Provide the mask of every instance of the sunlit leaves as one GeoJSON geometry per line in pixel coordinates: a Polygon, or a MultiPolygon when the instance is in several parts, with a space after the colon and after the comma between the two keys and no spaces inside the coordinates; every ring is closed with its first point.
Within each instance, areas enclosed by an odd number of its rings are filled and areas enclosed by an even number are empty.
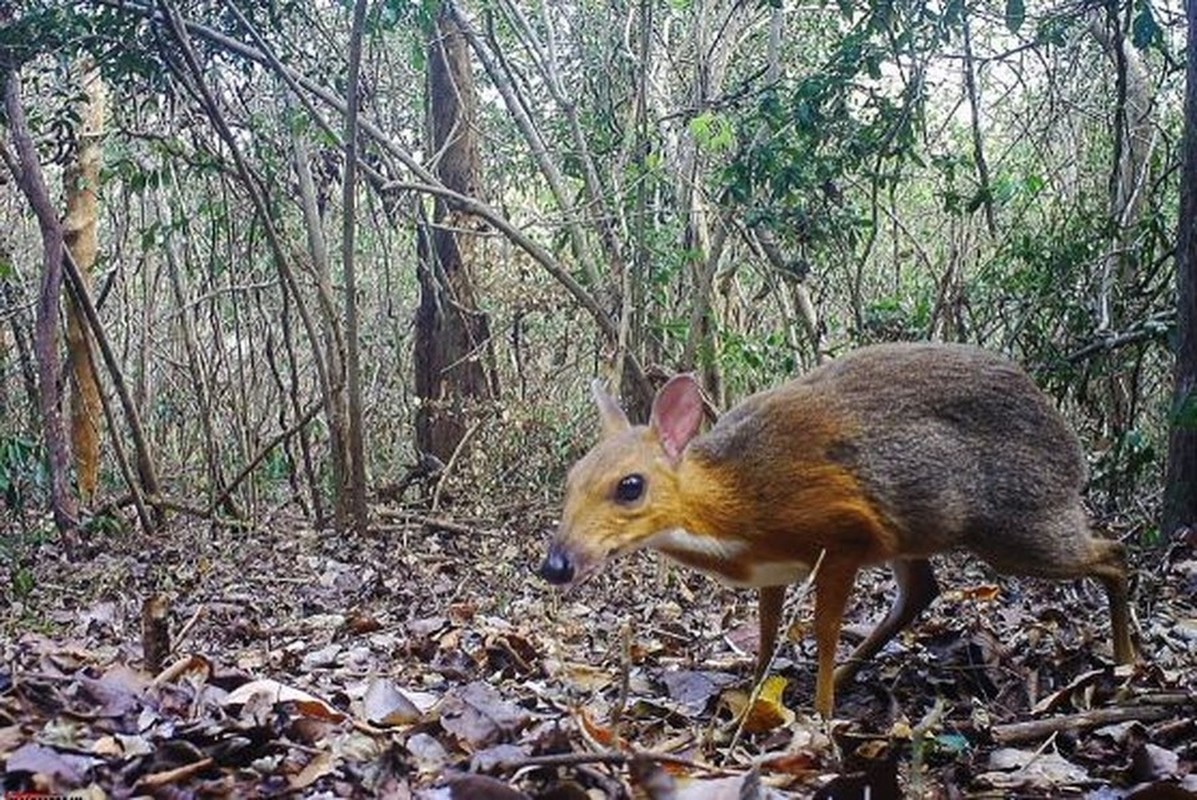
{"type": "Polygon", "coordinates": [[[910,77],[908,57],[949,40],[962,15],[960,3],[950,3],[941,10],[919,3],[879,2],[862,7],[841,7],[846,25],[819,66],[760,94],[755,112],[741,122],[741,137],[751,141],[724,174],[730,197],[744,204],[765,203],[773,226],[793,243],[851,246],[867,217],[853,211],[842,192],[842,185],[862,179],[883,187],[897,183],[904,164],[914,156],[923,119],[924,83],[910,77]],[[782,226],[776,223],[798,211],[802,224],[782,226]],[[762,131],[765,135],[745,136],[746,131],[762,131]]]}
{"type": "Polygon", "coordinates": [[[732,125],[726,116],[715,112],[707,111],[693,118],[689,124],[690,131],[700,146],[712,152],[720,152],[730,150],[734,145],[734,138],[732,125]]]}

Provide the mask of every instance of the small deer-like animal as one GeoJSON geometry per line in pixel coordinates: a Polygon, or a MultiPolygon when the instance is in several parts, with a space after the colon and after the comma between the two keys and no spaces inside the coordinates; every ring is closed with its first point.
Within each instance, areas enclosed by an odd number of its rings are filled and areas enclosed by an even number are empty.
{"type": "Polygon", "coordinates": [[[759,677],[775,646],[786,585],[805,579],[816,563],[814,626],[817,648],[816,711],[831,716],[835,689],[930,604],[939,592],[928,556],[953,549],[969,550],[1003,573],[1065,579],[1089,576],[1104,584],[1110,607],[1114,658],[1119,664],[1132,661],[1126,561],[1123,545],[1093,536],[1080,498],[1087,472],[1078,439],[1043,393],[1019,367],[1002,356],[971,346],[927,343],[877,345],[857,350],[782,386],[749,397],[700,436],[703,408],[700,389],[691,375],[675,376],[657,392],[648,425],[631,425],[619,405],[596,384],[593,390],[603,423],[603,438],[569,472],[563,518],[539,573],[552,584],[575,583],[613,556],[648,547],[731,584],[758,588],[760,627],[759,677]],[[893,608],[837,671],[835,655],[844,612],[858,569],[888,562],[899,588],[893,608]]]}

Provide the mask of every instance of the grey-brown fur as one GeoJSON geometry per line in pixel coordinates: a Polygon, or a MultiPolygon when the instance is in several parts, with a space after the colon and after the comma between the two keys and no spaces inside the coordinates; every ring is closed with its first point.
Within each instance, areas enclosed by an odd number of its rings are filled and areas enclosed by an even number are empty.
{"type": "Polygon", "coordinates": [[[996,354],[973,346],[940,344],[888,344],[856,350],[782,387],[751,397],[725,415],[714,429],[693,444],[717,462],[726,453],[784,464],[802,444],[786,424],[804,424],[785,414],[759,414],[763,404],[781,403],[819,417],[831,416],[847,428],[845,438],[822,453],[807,453],[804,457],[837,461],[858,475],[871,498],[893,523],[909,555],[933,553],[954,545],[970,549],[1005,571],[1049,575],[1070,540],[1083,547],[1087,536],[1076,537],[1076,528],[1088,526],[1080,502],[1087,471],[1079,441],[1052,404],[1016,364],[996,354]],[[1011,563],[1010,549],[1017,548],[1016,563],[1011,563]],[[1043,557],[1027,559],[1028,550],[1043,557]]]}

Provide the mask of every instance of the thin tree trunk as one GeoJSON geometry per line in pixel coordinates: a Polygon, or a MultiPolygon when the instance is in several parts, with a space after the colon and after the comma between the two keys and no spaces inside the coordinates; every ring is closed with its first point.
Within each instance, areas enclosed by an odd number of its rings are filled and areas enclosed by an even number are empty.
{"type": "Polygon", "coordinates": [[[1197,0],[1186,2],[1188,22],[1185,111],[1177,253],[1176,258],[1178,297],[1177,342],[1174,395],[1162,524],[1162,530],[1167,536],[1182,525],[1197,526],[1197,227],[1193,224],[1197,216],[1197,0]]]}
{"type": "MultiPolygon", "coordinates": [[[[169,281],[178,309],[178,315],[191,385],[199,411],[199,420],[203,434],[208,482],[206,490],[210,502],[225,484],[222,465],[223,444],[217,437],[212,424],[212,408],[209,389],[201,362],[199,343],[188,302],[189,294],[185,284],[185,279],[169,226],[163,226],[166,232],[163,247],[167,264],[169,281]]],[[[233,517],[242,516],[231,499],[223,511],[233,517]]],[[[168,218],[168,212],[160,200],[159,213],[162,219],[168,218]]]]}
{"type": "Polygon", "coordinates": [[[82,312],[90,327],[92,337],[96,343],[107,368],[114,387],[121,402],[136,454],[136,463],[138,474],[145,491],[152,499],[157,516],[157,523],[161,524],[164,520],[164,510],[157,502],[160,492],[156,469],[150,453],[149,446],[136,406],[130,394],[118,360],[105,335],[96,310],[80,273],[69,254],[64,251],[63,265],[66,279],[72,291],[72,298],[82,312]]]}
{"type": "MultiPolygon", "coordinates": [[[[31,415],[22,421],[28,426],[34,425],[31,409],[39,408],[38,400],[37,377],[32,350],[27,335],[29,326],[23,309],[18,306],[16,293],[13,284],[6,279],[0,279],[0,310],[5,318],[9,319],[12,337],[24,389],[28,402],[19,405],[22,414],[31,415]]],[[[9,413],[17,413],[16,408],[12,408],[9,413]]],[[[8,150],[1,151],[7,155],[8,150]]]]}
{"type": "Polygon", "coordinates": [[[350,475],[350,507],[353,527],[358,535],[365,536],[368,527],[367,486],[363,424],[363,410],[358,323],[356,271],[354,257],[356,171],[357,167],[358,83],[367,0],[356,0],[353,14],[347,84],[347,110],[345,122],[345,170],[343,184],[343,226],[342,255],[346,289],[346,317],[348,400],[348,447],[350,475]]]}
{"type": "MultiPolygon", "coordinates": [[[[1103,258],[1097,304],[1099,333],[1115,336],[1129,324],[1128,294],[1137,283],[1137,236],[1145,205],[1147,184],[1150,179],[1150,158],[1155,136],[1154,101],[1149,73],[1142,55],[1129,39],[1129,16],[1122,21],[1116,12],[1107,13],[1105,26],[1096,15],[1090,21],[1090,30],[1110,56],[1116,71],[1116,94],[1114,112],[1114,156],[1109,185],[1110,240],[1103,258]]],[[[1115,453],[1121,453],[1128,433],[1134,429],[1138,378],[1133,362],[1134,351],[1110,351],[1104,381],[1107,398],[1105,413],[1106,434],[1115,444],[1115,453]]],[[[1119,463],[1111,474],[1111,501],[1132,496],[1134,489],[1134,475],[1119,463]]]]}
{"type": "Polygon", "coordinates": [[[332,282],[327,243],[323,233],[319,208],[309,160],[308,146],[301,133],[296,133],[293,140],[296,171],[300,190],[301,202],[317,293],[317,306],[322,316],[325,355],[331,386],[327,400],[326,417],[329,429],[330,464],[333,484],[333,523],[335,531],[344,532],[349,529],[350,507],[349,469],[350,457],[347,448],[348,417],[344,375],[345,352],[332,282]]]}
{"type": "Polygon", "coordinates": [[[972,50],[970,25],[967,14],[962,15],[962,28],[965,57],[964,62],[964,76],[970,111],[970,128],[979,185],[979,195],[984,211],[987,228],[991,237],[996,238],[997,232],[988,164],[985,155],[980,124],[980,100],[976,82],[976,67],[972,50]]]}
{"type": "Polygon", "coordinates": [[[34,347],[39,375],[39,397],[50,478],[50,501],[56,526],[63,533],[73,532],[78,524],[77,502],[69,487],[69,453],[57,382],[60,366],[58,350],[59,304],[63,279],[63,260],[65,249],[62,229],[50,199],[21,102],[21,86],[17,65],[6,63],[1,65],[8,73],[4,89],[6,110],[19,170],[15,178],[37,216],[43,243],[43,272],[37,307],[34,347]]]}

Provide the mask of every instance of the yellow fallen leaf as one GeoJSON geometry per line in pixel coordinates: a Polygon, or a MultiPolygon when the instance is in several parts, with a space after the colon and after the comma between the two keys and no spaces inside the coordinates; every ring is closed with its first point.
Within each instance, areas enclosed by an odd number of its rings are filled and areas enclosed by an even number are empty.
{"type": "Polygon", "coordinates": [[[750,696],[741,690],[734,690],[724,693],[722,700],[737,719],[744,718],[744,730],[751,733],[765,732],[791,724],[795,718],[795,714],[782,703],[782,695],[789,682],[782,676],[770,676],[764,681],[759,694],[751,708],[748,708],[750,696]]]}

